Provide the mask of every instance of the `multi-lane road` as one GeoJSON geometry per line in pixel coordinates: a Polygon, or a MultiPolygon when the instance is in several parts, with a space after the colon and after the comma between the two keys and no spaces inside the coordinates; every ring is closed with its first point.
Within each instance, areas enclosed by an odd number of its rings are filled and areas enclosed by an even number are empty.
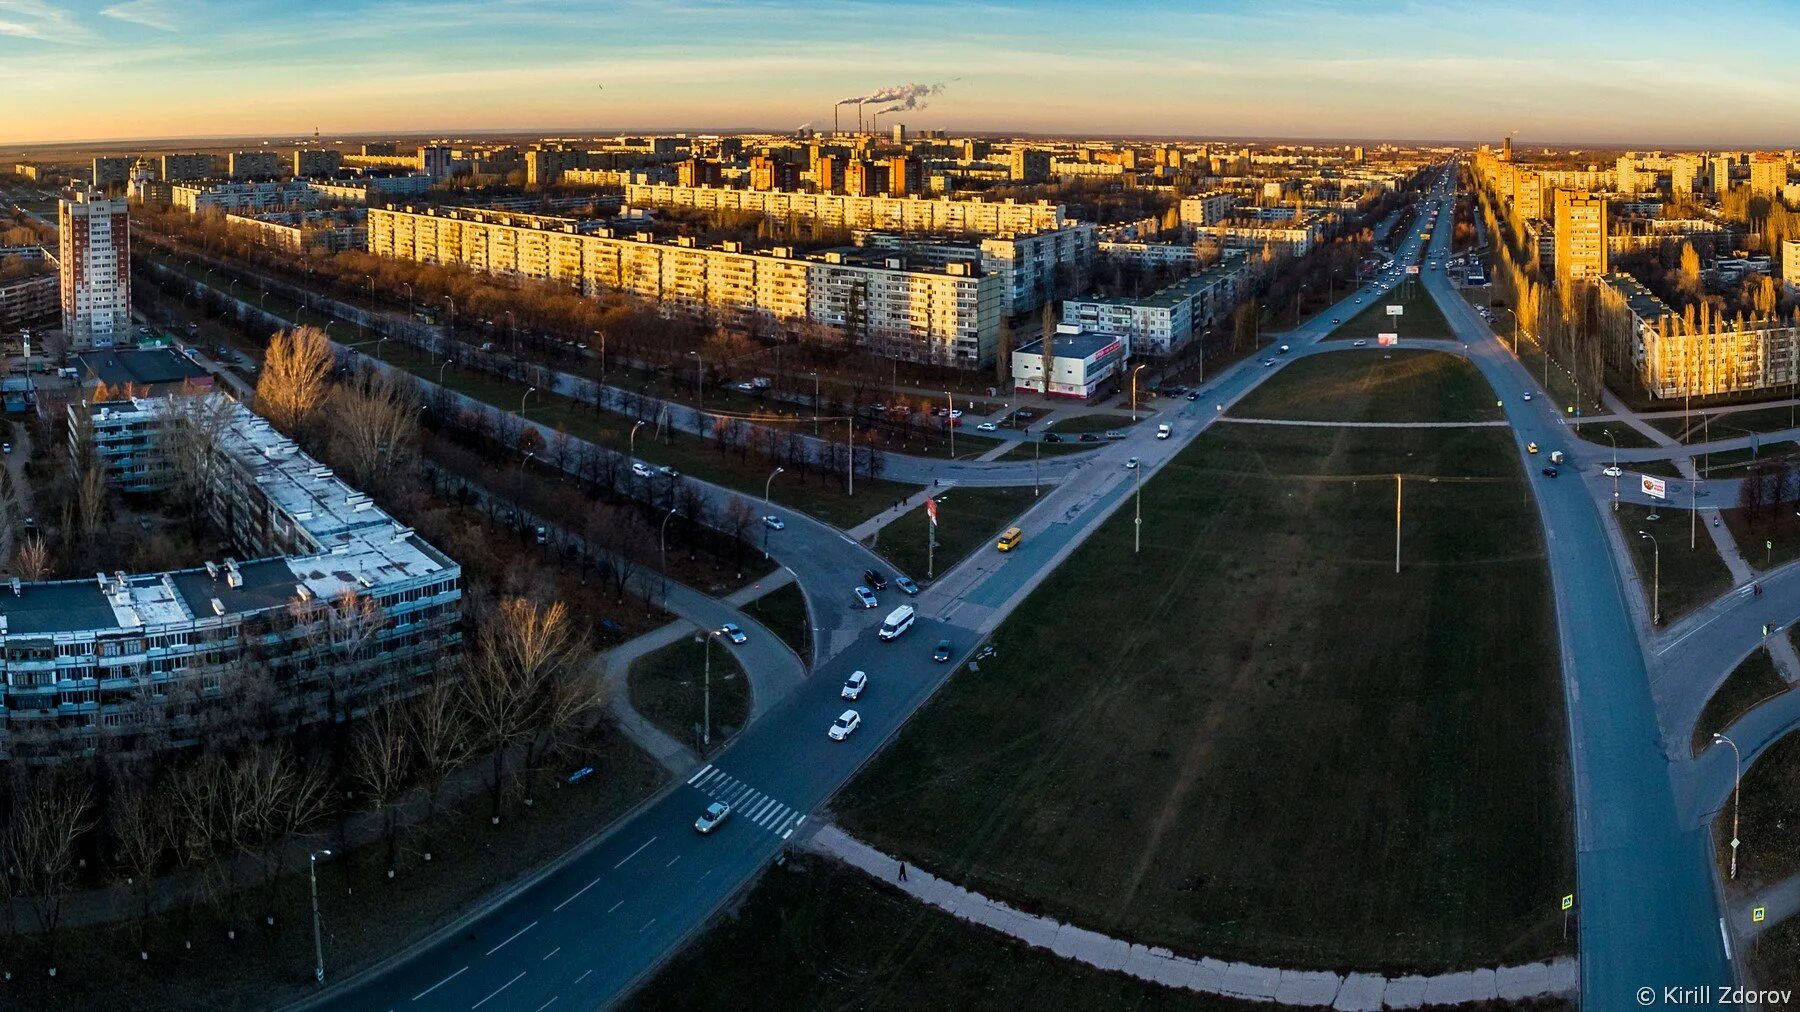
{"type": "MultiPolygon", "coordinates": [[[[329,1007],[437,1009],[592,1007],[623,995],[703,925],[713,912],[780,855],[783,844],[929,699],[987,634],[1105,518],[1129,500],[1134,481],[1150,476],[1238,399],[1275,371],[1248,359],[1204,383],[1200,397],[1158,415],[1173,426],[1173,438],[1158,441],[1147,425],[1058,469],[1061,479],[1020,521],[1028,535],[1021,548],[1005,555],[979,551],[912,600],[921,616],[915,628],[893,643],[876,640],[877,619],[905,598],[886,593],[880,607],[840,626],[842,636],[802,688],[775,704],[710,763],[696,768],[679,788],[654,800],[571,860],[463,923],[320,999],[329,1007]],[[846,742],[828,740],[825,730],[844,707],[837,689],[851,670],[868,670],[871,685],[857,705],[864,723],[846,742]],[[729,801],[737,814],[717,832],[702,838],[692,828],[697,813],[714,798],[729,801]],[[933,646],[947,637],[955,648],[948,664],[931,660],[933,646]],[[1136,473],[1120,465],[1134,455],[1143,463],[1136,473]]],[[[796,567],[813,608],[835,615],[861,570],[841,563],[839,573],[796,567]]],[[[1388,287],[1378,279],[1287,336],[1289,343],[1317,340],[1388,287]]],[[[978,464],[943,462],[935,478],[994,478],[978,464]]],[[[781,553],[843,535],[803,528],[802,537],[774,547],[781,553]]],[[[1417,258],[1421,242],[1416,226],[1397,252],[1401,263],[1417,258]]]]}

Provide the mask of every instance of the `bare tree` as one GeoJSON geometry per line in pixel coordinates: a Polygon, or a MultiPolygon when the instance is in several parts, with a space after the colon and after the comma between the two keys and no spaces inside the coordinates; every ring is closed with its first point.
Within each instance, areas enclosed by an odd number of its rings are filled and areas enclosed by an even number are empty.
{"type": "Polygon", "coordinates": [[[147,958],[147,931],[152,913],[153,889],[161,860],[168,847],[168,841],[159,824],[158,799],[146,778],[129,771],[121,771],[106,806],[106,816],[115,850],[115,862],[128,874],[128,884],[137,898],[137,908],[133,924],[133,937],[142,958],[147,958]]]}
{"type": "Polygon", "coordinates": [[[167,494],[175,501],[188,506],[190,522],[198,522],[206,496],[216,487],[215,478],[223,463],[220,445],[237,410],[235,402],[221,394],[206,392],[171,396],[161,402],[167,414],[156,444],[157,466],[168,474],[167,494]]]}
{"type": "Polygon", "coordinates": [[[502,601],[482,630],[469,660],[463,685],[468,708],[484,747],[493,750],[493,804],[490,820],[497,825],[505,787],[508,750],[527,741],[547,682],[560,677],[572,663],[581,642],[561,602],[543,606],[518,596],[502,601]]]}
{"type": "Polygon", "coordinates": [[[406,470],[417,452],[419,432],[419,399],[414,385],[397,380],[394,371],[378,368],[362,369],[351,382],[340,384],[329,397],[331,438],[337,461],[355,486],[366,487],[376,483],[376,478],[406,470]]]}
{"type": "Polygon", "coordinates": [[[399,801],[407,791],[411,776],[414,743],[407,714],[395,703],[379,708],[361,724],[353,740],[351,769],[353,778],[362,788],[380,819],[386,851],[387,877],[391,879],[396,875],[399,801]]]}
{"type": "Polygon", "coordinates": [[[257,387],[258,410],[280,429],[291,434],[296,434],[308,427],[326,401],[328,380],[335,362],[328,339],[318,328],[302,327],[295,330],[277,333],[272,338],[265,353],[263,369],[257,387]]]}
{"type": "Polygon", "coordinates": [[[75,773],[53,772],[34,776],[17,790],[6,841],[11,862],[28,894],[38,924],[50,973],[54,974],[56,966],[56,943],[79,840],[94,827],[92,787],[75,773]]]}
{"type": "Polygon", "coordinates": [[[24,581],[38,581],[46,579],[51,574],[53,562],[49,548],[41,536],[34,533],[26,537],[18,549],[14,567],[24,581]]]}
{"type": "MultiPolygon", "coordinates": [[[[448,777],[469,760],[472,745],[468,715],[464,712],[461,692],[454,683],[446,679],[436,683],[413,702],[409,711],[410,728],[426,796],[426,808],[423,821],[427,834],[431,832],[439,796],[448,777]]],[[[432,859],[432,846],[428,834],[423,856],[427,862],[432,859]]]]}

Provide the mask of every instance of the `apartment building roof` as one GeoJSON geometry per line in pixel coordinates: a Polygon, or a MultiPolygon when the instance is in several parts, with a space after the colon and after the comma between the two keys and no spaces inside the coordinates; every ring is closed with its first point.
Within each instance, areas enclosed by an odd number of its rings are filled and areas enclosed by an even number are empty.
{"type": "Polygon", "coordinates": [[[1602,281],[1623,298],[1630,312],[1639,319],[1649,321],[1673,313],[1670,307],[1646,288],[1632,275],[1620,271],[1604,275],[1602,281]]]}
{"type": "Polygon", "coordinates": [[[1191,299],[1242,270],[1244,265],[1241,252],[1236,256],[1229,256],[1187,277],[1172,283],[1148,295],[1136,297],[1094,297],[1065,300],[1072,303],[1139,307],[1157,309],[1170,309],[1191,299]]]}
{"type": "Polygon", "coordinates": [[[114,387],[132,384],[155,386],[178,383],[207,377],[208,373],[185,356],[166,348],[151,349],[99,350],[80,353],[76,356],[85,377],[114,387]]]}

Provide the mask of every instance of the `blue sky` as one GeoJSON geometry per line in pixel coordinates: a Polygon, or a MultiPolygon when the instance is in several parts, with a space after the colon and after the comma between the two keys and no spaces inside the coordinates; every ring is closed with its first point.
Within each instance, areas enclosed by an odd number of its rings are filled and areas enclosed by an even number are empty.
{"type": "Polygon", "coordinates": [[[1800,0],[1734,0],[1727,15],[1704,18],[1705,3],[1508,0],[1473,3],[1342,0],[1195,0],[1141,3],[833,0],[666,0],[0,0],[0,142],[165,136],[526,130],[831,127],[834,99],[904,82],[944,83],[943,94],[899,118],[915,128],[1041,132],[1375,138],[1490,138],[1516,130],[1521,142],[1793,146],[1800,138],[1800,0]]]}

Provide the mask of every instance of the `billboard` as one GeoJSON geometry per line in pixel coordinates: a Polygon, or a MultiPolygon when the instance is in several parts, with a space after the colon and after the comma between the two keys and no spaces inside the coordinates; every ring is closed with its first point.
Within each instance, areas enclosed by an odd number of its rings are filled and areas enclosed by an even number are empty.
{"type": "Polygon", "coordinates": [[[1390,304],[1385,307],[1386,311],[1386,315],[1393,317],[1403,316],[1404,305],[1390,304]]]}
{"type": "Polygon", "coordinates": [[[1407,267],[1406,273],[1410,275],[1418,275],[1420,272],[1420,267],[1417,265],[1411,265],[1407,267]]]}
{"type": "Polygon", "coordinates": [[[1666,499],[1666,484],[1663,479],[1641,474],[1641,488],[1644,493],[1656,499],[1666,499]]]}
{"type": "Polygon", "coordinates": [[[1377,341],[1378,346],[1393,346],[1398,344],[1398,333],[1379,333],[1377,341]]]}

